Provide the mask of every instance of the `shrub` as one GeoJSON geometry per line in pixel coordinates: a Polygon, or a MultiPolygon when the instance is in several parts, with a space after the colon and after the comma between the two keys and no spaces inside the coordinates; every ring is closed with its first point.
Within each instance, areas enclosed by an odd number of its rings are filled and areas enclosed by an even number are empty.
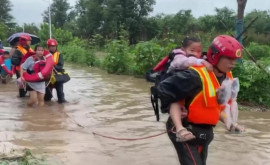
{"type": "Polygon", "coordinates": [[[64,55],[64,59],[69,62],[72,62],[81,64],[85,64],[89,66],[91,66],[95,65],[96,59],[93,51],[88,48],[84,47],[86,44],[85,45],[84,41],[80,40],[77,38],[74,39],[74,40],[70,42],[66,45],[62,46],[63,45],[59,45],[59,49],[64,55]]]}
{"type": "Polygon", "coordinates": [[[106,69],[108,73],[114,73],[118,74],[123,73],[125,74],[130,73],[130,69],[129,64],[131,63],[130,59],[130,55],[128,43],[126,40],[120,39],[122,40],[114,40],[109,43],[108,44],[106,50],[107,53],[104,60],[103,65],[105,69],[106,69]]]}

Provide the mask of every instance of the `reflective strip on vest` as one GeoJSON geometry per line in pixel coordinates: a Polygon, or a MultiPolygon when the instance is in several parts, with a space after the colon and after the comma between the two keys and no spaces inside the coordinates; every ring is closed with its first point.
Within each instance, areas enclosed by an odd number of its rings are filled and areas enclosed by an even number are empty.
{"type": "Polygon", "coordinates": [[[22,53],[23,57],[27,52],[27,51],[23,46],[19,45],[17,46],[17,50],[18,50],[22,53]]]}
{"type": "MultiPolygon", "coordinates": [[[[24,57],[27,53],[28,52],[23,46],[19,45],[15,48],[18,50],[22,53],[22,54],[24,57]]],[[[18,71],[20,71],[20,66],[16,66],[15,69],[18,71]]],[[[29,52],[33,52],[34,51],[30,48],[29,47],[29,52]]]]}
{"type": "Polygon", "coordinates": [[[54,61],[54,65],[57,65],[59,58],[60,53],[58,51],[53,54],[54,61]]]}
{"type": "MultiPolygon", "coordinates": [[[[17,46],[17,50],[19,50],[22,54],[23,56],[28,52],[23,46],[19,45],[17,46]]],[[[34,51],[30,48],[29,47],[29,52],[33,52],[34,51]]]]}
{"type": "MultiPolygon", "coordinates": [[[[219,120],[220,113],[222,109],[221,104],[220,106],[217,102],[216,91],[220,86],[220,85],[214,73],[214,72],[207,71],[205,67],[203,66],[199,66],[201,67],[192,67],[190,68],[194,70],[199,74],[202,84],[202,89],[193,99],[188,108],[189,112],[188,117],[189,122],[196,124],[203,124],[216,125],[219,120]]],[[[232,78],[232,75],[230,71],[228,74],[227,72],[227,77],[232,78]]]]}
{"type": "Polygon", "coordinates": [[[208,72],[205,67],[203,69],[202,67],[202,72],[204,75],[207,81],[207,84],[209,97],[214,97],[216,94],[213,84],[208,73],[208,72]]]}

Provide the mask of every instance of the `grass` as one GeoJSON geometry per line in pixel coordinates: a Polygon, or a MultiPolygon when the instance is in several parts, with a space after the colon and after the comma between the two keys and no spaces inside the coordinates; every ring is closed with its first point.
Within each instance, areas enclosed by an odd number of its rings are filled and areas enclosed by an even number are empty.
{"type": "Polygon", "coordinates": [[[41,159],[34,157],[29,149],[25,149],[23,155],[19,156],[14,156],[10,157],[5,155],[2,155],[0,159],[0,165],[12,165],[10,164],[15,165],[47,165],[47,164],[44,159],[41,159]]]}

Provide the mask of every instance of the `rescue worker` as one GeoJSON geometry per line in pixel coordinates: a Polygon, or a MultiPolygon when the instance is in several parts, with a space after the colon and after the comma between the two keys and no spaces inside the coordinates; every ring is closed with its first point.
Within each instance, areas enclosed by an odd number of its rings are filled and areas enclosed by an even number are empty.
{"type": "MultiPolygon", "coordinates": [[[[54,63],[54,69],[58,72],[64,72],[63,65],[64,67],[64,62],[62,54],[57,50],[58,43],[57,42],[55,39],[50,39],[47,41],[47,45],[49,52],[53,55],[54,63]]],[[[63,103],[67,102],[65,99],[64,91],[63,87],[63,83],[55,82],[55,84],[51,84],[46,88],[45,101],[50,101],[53,96],[52,95],[52,91],[53,87],[55,87],[57,94],[58,99],[58,103],[62,104],[63,103]]]]}
{"type": "Polygon", "coordinates": [[[203,66],[190,67],[189,69],[177,72],[172,76],[162,81],[158,87],[158,92],[162,100],[170,105],[169,115],[170,116],[166,124],[168,135],[174,146],[177,152],[180,164],[183,165],[206,165],[206,161],[208,152],[208,146],[213,139],[213,127],[219,122],[222,106],[218,104],[217,99],[216,92],[223,80],[227,77],[232,78],[231,72],[236,62],[236,60],[242,57],[242,47],[240,43],[232,37],[225,35],[220,35],[215,38],[208,50],[207,57],[209,62],[213,65],[214,69],[213,72],[209,71],[203,66]],[[180,100],[185,100],[185,106],[188,111],[187,116],[182,121],[185,128],[181,128],[181,119],[179,116],[180,100]],[[178,138],[184,138],[191,135],[191,132],[195,137],[195,139],[184,142],[179,142],[178,138]]]}
{"type": "MultiPolygon", "coordinates": [[[[33,50],[30,47],[31,43],[31,39],[32,40],[30,36],[26,34],[24,34],[19,37],[19,43],[16,47],[16,49],[13,54],[11,58],[12,65],[14,65],[15,66],[16,74],[17,79],[21,77],[20,74],[20,65],[25,61],[27,57],[31,57],[30,56],[35,54],[33,50]]],[[[24,97],[26,95],[26,91],[23,89],[19,89],[19,97],[24,97]]]]}

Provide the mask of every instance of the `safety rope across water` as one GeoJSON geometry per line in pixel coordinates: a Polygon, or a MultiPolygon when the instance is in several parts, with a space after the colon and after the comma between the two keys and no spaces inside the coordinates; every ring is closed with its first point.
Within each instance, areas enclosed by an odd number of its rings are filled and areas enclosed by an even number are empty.
{"type": "Polygon", "coordinates": [[[156,137],[167,133],[171,132],[171,130],[167,131],[165,131],[161,133],[153,135],[147,136],[148,137],[134,138],[120,138],[103,135],[95,132],[93,132],[93,135],[98,136],[109,139],[124,141],[134,141],[148,139],[156,137]]]}

